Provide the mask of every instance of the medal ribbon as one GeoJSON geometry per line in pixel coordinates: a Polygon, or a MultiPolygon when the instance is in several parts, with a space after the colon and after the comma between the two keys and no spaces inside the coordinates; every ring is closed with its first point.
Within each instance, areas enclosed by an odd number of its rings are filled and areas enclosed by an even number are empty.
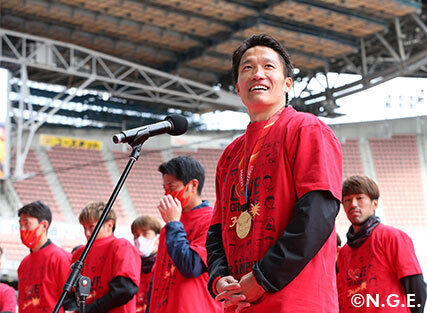
{"type": "MultiPolygon", "coordinates": [[[[284,108],[282,107],[272,116],[268,120],[260,134],[249,158],[248,165],[246,169],[244,168],[245,152],[245,145],[243,145],[240,154],[240,159],[238,167],[239,182],[236,187],[237,194],[241,207],[248,203],[248,186],[251,182],[251,177],[253,173],[254,166],[257,159],[262,146],[270,130],[279,117],[284,108]],[[246,177],[246,183],[244,178],[244,177],[246,177]]],[[[249,187],[251,191],[252,183],[249,187]]],[[[245,208],[244,211],[245,211],[249,208],[245,208]]]]}

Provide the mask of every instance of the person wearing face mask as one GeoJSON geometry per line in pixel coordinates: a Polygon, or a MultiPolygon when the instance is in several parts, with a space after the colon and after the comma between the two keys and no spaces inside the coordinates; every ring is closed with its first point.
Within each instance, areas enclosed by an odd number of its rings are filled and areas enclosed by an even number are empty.
{"type": "Polygon", "coordinates": [[[144,215],[135,219],[131,226],[131,230],[134,237],[135,246],[139,253],[141,258],[141,271],[140,282],[136,299],[136,313],[145,312],[147,305],[147,298],[150,282],[153,276],[152,269],[157,256],[158,240],[161,228],[160,222],[155,217],[144,215]]]}
{"type": "MultiPolygon", "coordinates": [[[[61,295],[63,286],[67,279],[70,271],[71,260],[71,254],[53,244],[47,237],[47,232],[52,220],[52,215],[49,207],[40,201],[36,201],[24,206],[18,211],[20,230],[21,242],[30,249],[30,254],[26,256],[20,264],[18,270],[18,308],[20,313],[32,313],[51,312],[55,306],[57,301],[61,295]]],[[[60,312],[65,312],[61,307],[60,312]]]]}
{"type": "MultiPolygon", "coordinates": [[[[87,298],[86,302],[85,313],[136,313],[136,296],[140,280],[141,260],[137,251],[133,245],[127,240],[122,238],[115,238],[114,233],[116,222],[116,214],[112,208],[102,226],[85,261],[81,274],[87,277],[91,280],[91,285],[90,294],[87,298]]],[[[79,222],[83,227],[86,238],[89,239],[106,205],[104,202],[90,202],[82,211],[79,216],[79,222]]],[[[72,256],[72,262],[77,261],[84,249],[83,245],[75,251],[72,256]]],[[[67,306],[67,310],[75,310],[78,312],[74,301],[74,306],[67,306]]]]}
{"type": "Polygon", "coordinates": [[[206,287],[208,280],[206,260],[207,255],[205,245],[207,232],[212,214],[212,208],[207,201],[202,201],[201,196],[205,176],[203,167],[197,160],[186,156],[180,156],[160,165],[159,170],[163,177],[163,186],[166,194],[160,199],[158,209],[166,225],[161,230],[159,240],[159,246],[156,259],[147,313],[182,313],[201,312],[205,313],[222,312],[222,304],[215,302],[210,296],[206,287]]]}

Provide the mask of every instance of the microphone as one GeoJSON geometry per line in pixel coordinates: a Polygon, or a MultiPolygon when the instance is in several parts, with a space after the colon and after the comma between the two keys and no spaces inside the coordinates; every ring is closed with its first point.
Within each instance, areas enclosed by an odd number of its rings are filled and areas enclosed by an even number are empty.
{"type": "Polygon", "coordinates": [[[184,116],[176,114],[171,115],[166,117],[163,121],[148,125],[124,131],[118,134],[115,134],[112,138],[113,142],[117,144],[120,143],[126,143],[133,142],[137,138],[144,137],[144,141],[145,140],[153,136],[162,134],[167,133],[173,136],[177,136],[183,134],[187,131],[188,127],[188,121],[184,116]]]}

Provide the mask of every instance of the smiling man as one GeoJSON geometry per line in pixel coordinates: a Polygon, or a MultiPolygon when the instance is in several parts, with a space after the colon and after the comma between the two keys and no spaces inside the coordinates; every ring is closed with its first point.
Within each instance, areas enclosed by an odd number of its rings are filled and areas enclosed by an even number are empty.
{"type": "Polygon", "coordinates": [[[339,209],[339,200],[341,196],[342,158],[340,145],[331,130],[314,115],[298,112],[288,105],[288,93],[292,87],[292,66],[286,50],[271,36],[263,34],[250,37],[237,48],[233,55],[233,79],[238,94],[247,108],[251,121],[244,134],[232,142],[224,151],[218,163],[216,177],[216,203],[206,242],[210,277],[208,286],[211,293],[219,301],[224,300],[225,311],[266,312],[301,312],[338,313],[338,305],[335,276],[336,237],[334,227],[335,218],[339,209]],[[262,183],[265,176],[270,180],[268,184],[262,183]],[[265,203],[275,203],[267,208],[265,203]]]}
{"type": "Polygon", "coordinates": [[[375,214],[380,194],[377,184],[371,179],[365,176],[353,176],[343,181],[342,202],[347,217],[352,224],[347,234],[347,243],[340,251],[337,264],[338,270],[337,281],[339,297],[340,312],[382,312],[419,313],[423,312],[426,296],[426,290],[420,266],[416,257],[412,241],[407,234],[395,228],[383,225],[375,214]],[[378,305],[367,302],[368,295],[377,301],[378,305]],[[364,303],[358,301],[363,298],[364,303]]]}

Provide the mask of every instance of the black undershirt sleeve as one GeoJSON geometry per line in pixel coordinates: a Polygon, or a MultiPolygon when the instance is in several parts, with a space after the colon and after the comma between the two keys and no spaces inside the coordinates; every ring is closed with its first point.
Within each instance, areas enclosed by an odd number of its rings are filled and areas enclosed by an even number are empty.
{"type": "Polygon", "coordinates": [[[208,289],[212,297],[215,297],[213,282],[217,277],[228,276],[229,274],[228,269],[228,265],[223,245],[222,236],[222,228],[220,223],[211,225],[208,231],[206,243],[208,271],[209,273],[208,289]]]}
{"type": "Polygon", "coordinates": [[[400,281],[405,290],[406,295],[411,295],[411,300],[413,301],[408,302],[408,306],[411,312],[412,313],[423,313],[425,305],[426,299],[426,285],[423,278],[422,273],[417,275],[407,276],[400,279],[400,281]]]}
{"type": "Polygon", "coordinates": [[[339,201],[328,191],[320,191],[318,190],[309,192],[298,200],[294,207],[294,216],[286,227],[282,235],[266,253],[264,257],[251,268],[258,283],[268,292],[275,292],[281,290],[295,278],[318,252],[328,239],[334,229],[335,219],[339,210],[339,201]]]}
{"type": "MultiPolygon", "coordinates": [[[[125,304],[132,299],[137,292],[138,288],[131,279],[121,276],[117,276],[112,278],[108,284],[109,286],[109,291],[102,297],[89,304],[85,308],[85,313],[105,313],[109,312],[112,308],[121,306],[125,304]]],[[[69,298],[67,305],[63,304],[65,309],[74,309],[76,306],[75,297],[72,306],[69,298]]],[[[80,309],[75,309],[76,313],[79,313],[80,309]]]]}

